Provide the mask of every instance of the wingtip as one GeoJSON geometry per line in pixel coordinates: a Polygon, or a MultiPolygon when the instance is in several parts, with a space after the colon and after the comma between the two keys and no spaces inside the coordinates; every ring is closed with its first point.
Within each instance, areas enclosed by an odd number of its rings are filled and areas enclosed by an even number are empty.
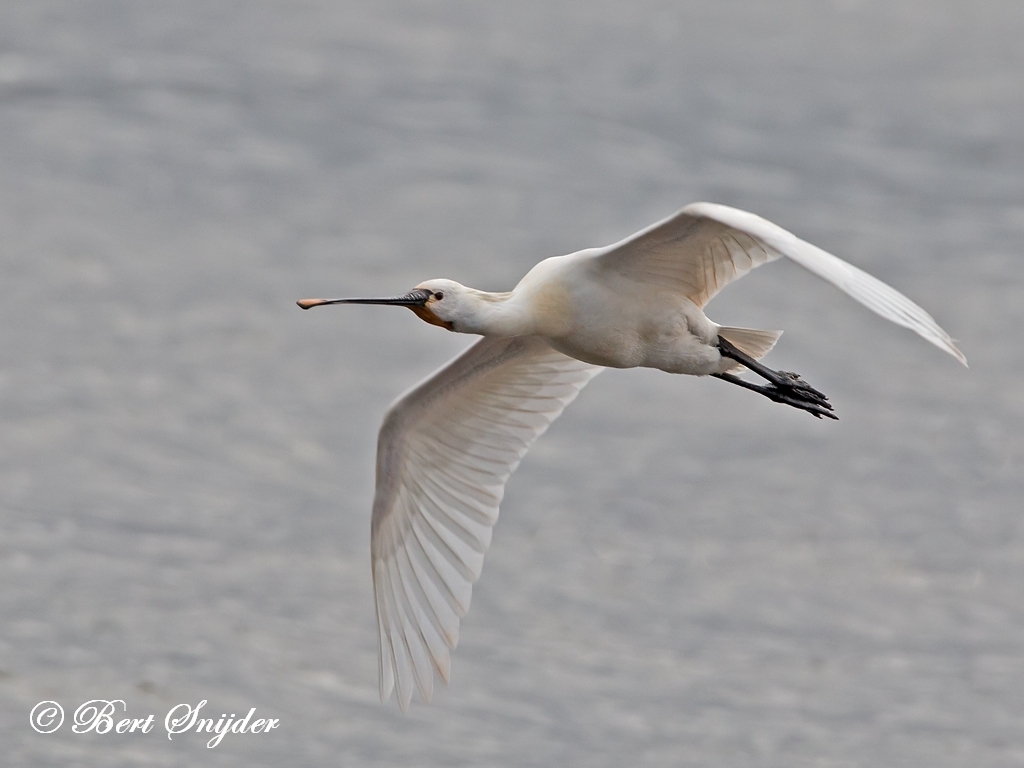
{"type": "Polygon", "coordinates": [[[957,359],[964,367],[969,369],[968,361],[965,355],[955,346],[952,347],[955,352],[955,356],[957,359]]]}
{"type": "Polygon", "coordinates": [[[398,696],[398,701],[400,709],[403,714],[407,713],[407,712],[410,707],[412,699],[412,687],[410,687],[405,691],[401,692],[401,695],[398,696]]]}
{"type": "Polygon", "coordinates": [[[385,659],[383,646],[381,646],[378,659],[379,667],[379,692],[382,705],[387,702],[391,695],[394,685],[394,679],[390,663],[390,658],[385,659]]]}
{"type": "Polygon", "coordinates": [[[969,368],[967,359],[963,352],[957,347],[953,340],[947,337],[941,347],[952,356],[966,368],[969,368]]]}
{"type": "Polygon", "coordinates": [[[379,682],[379,692],[381,704],[386,704],[390,698],[394,687],[393,676],[385,674],[382,670],[379,682]]]}

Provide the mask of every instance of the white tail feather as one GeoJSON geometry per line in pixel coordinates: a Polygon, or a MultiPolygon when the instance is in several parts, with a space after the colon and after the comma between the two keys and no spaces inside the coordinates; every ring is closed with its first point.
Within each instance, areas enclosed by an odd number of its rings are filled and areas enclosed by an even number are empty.
{"type": "MultiPolygon", "coordinates": [[[[723,326],[718,329],[718,334],[744,353],[755,359],[760,359],[773,348],[783,332],[777,331],[723,326]]],[[[725,372],[735,372],[744,368],[741,364],[737,363],[725,372]]]]}

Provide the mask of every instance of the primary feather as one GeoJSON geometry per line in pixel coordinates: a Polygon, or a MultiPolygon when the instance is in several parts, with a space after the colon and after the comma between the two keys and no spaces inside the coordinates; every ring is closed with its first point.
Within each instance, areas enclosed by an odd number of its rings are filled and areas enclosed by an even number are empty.
{"type": "Polygon", "coordinates": [[[380,645],[380,695],[385,701],[395,686],[403,712],[409,705],[414,687],[429,702],[434,671],[447,683],[449,672],[449,652],[458,642],[459,618],[468,611],[473,583],[479,576],[507,480],[529,448],[589,380],[603,369],[556,352],[538,337],[484,338],[396,401],[385,418],[378,441],[377,486],[371,525],[371,553],[380,645]]]}

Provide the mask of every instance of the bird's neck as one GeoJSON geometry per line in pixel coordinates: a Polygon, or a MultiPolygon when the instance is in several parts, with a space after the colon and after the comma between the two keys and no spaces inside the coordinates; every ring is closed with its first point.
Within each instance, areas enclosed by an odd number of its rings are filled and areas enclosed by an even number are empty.
{"type": "Polygon", "coordinates": [[[456,322],[456,330],[460,332],[490,336],[513,336],[529,334],[534,332],[530,315],[522,301],[518,301],[514,292],[498,293],[490,293],[471,289],[469,307],[463,318],[456,322]]]}

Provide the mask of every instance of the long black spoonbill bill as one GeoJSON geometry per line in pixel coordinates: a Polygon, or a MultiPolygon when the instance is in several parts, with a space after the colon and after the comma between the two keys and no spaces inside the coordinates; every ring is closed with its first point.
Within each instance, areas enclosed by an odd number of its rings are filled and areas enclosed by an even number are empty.
{"type": "Polygon", "coordinates": [[[483,338],[391,404],[380,429],[371,528],[371,554],[379,639],[379,687],[384,702],[396,686],[400,709],[407,710],[415,687],[426,702],[431,698],[434,671],[446,683],[450,675],[450,653],[458,642],[459,620],[469,609],[472,585],[479,577],[506,482],[534,441],[602,368],[650,367],[673,373],[716,377],[820,417],[836,418],[826,397],[795,374],[771,369],[758,362],[775,344],[782,332],[721,326],[706,317],[703,308],[723,286],[765,263],[785,256],[836,287],[886,319],[910,329],[966,365],[966,359],[930,314],[887,284],[755,214],[717,204],[697,203],[615,244],[547,259],[534,266],[511,292],[489,294],[446,279],[428,280],[400,297],[375,299],[304,299],[297,303],[303,309],[330,304],[372,304],[406,306],[428,323],[483,338]],[[746,368],[767,382],[761,386],[736,376],[746,368]]]}

